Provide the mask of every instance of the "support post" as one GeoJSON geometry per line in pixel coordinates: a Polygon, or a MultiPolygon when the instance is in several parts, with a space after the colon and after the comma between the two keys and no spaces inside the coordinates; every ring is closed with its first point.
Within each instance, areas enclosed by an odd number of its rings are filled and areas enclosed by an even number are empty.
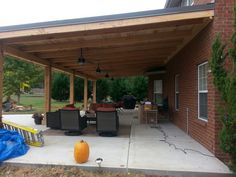
{"type": "Polygon", "coordinates": [[[93,81],[93,103],[96,103],[96,81],[93,81]]]}
{"type": "Polygon", "coordinates": [[[75,77],[74,73],[72,74],[70,74],[70,104],[74,104],[74,81],[75,77]]]}
{"type": "Polygon", "coordinates": [[[1,45],[0,48],[0,102],[1,100],[0,105],[0,129],[3,125],[2,124],[2,107],[3,91],[3,68],[4,58],[3,49],[1,45]]]}
{"type": "Polygon", "coordinates": [[[84,80],[84,110],[88,109],[87,108],[88,100],[88,80],[86,77],[84,80]]]}
{"type": "Polygon", "coordinates": [[[46,66],[45,69],[45,74],[44,78],[45,76],[44,80],[45,84],[44,83],[45,97],[45,112],[50,112],[51,110],[51,66],[46,66]]]}

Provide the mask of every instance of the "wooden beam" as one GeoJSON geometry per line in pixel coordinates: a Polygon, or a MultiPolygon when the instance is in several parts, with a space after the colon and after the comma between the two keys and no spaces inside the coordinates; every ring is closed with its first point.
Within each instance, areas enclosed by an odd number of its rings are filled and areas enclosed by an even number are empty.
{"type": "Polygon", "coordinates": [[[205,23],[201,24],[202,25],[195,26],[191,35],[187,36],[186,37],[181,45],[179,45],[177,49],[171,54],[170,55],[168,58],[168,60],[166,60],[166,64],[169,61],[181,51],[195,36],[207,26],[210,22],[210,20],[206,20],[205,23]]]}
{"type": "MultiPolygon", "coordinates": [[[[169,54],[177,49],[177,47],[170,47],[168,48],[153,48],[144,50],[124,51],[105,54],[99,55],[99,53],[95,54],[92,56],[84,56],[84,57],[88,63],[92,64],[101,63],[103,62],[115,60],[118,61],[123,59],[128,60],[132,60],[132,56],[135,59],[142,58],[144,57],[140,55],[148,56],[150,52],[154,53],[159,56],[163,56],[164,55],[168,56],[169,54]]],[[[57,63],[58,65],[61,64],[63,65],[63,63],[77,63],[78,59],[78,57],[71,57],[67,58],[57,58],[49,59],[51,63],[57,63]]],[[[151,55],[149,56],[153,56],[155,55],[151,55]]]]}
{"type": "Polygon", "coordinates": [[[51,79],[52,72],[51,74],[52,70],[51,66],[46,66],[45,69],[45,73],[44,77],[45,77],[44,81],[45,85],[44,83],[45,100],[45,112],[50,112],[51,110],[51,83],[52,77],[51,79]]]}
{"type": "Polygon", "coordinates": [[[91,82],[93,83],[93,103],[96,103],[96,81],[91,82]]]}
{"type": "MultiPolygon", "coordinates": [[[[73,73],[73,70],[70,70],[66,68],[63,66],[58,65],[50,62],[48,60],[42,59],[32,54],[20,51],[21,50],[12,47],[6,46],[3,47],[4,51],[4,54],[10,56],[15,57],[13,58],[21,59],[21,60],[36,64],[43,66],[49,66],[49,65],[55,69],[69,74],[73,73]]],[[[83,78],[86,77],[90,78],[92,80],[96,79],[89,75],[85,75],[82,73],[78,72],[74,73],[79,77],[83,78]]]]}
{"type": "Polygon", "coordinates": [[[86,31],[95,30],[116,29],[124,27],[129,27],[142,25],[146,25],[162,23],[179,21],[191,19],[196,19],[209,17],[213,17],[214,15],[214,10],[204,10],[206,11],[190,12],[174,14],[170,14],[157,16],[139,17],[141,18],[126,19],[116,20],[111,21],[97,22],[92,23],[62,26],[46,27],[22,30],[10,31],[1,32],[0,35],[0,39],[3,39],[21,37],[27,36],[42,35],[55,34],[62,33],[75,32],[86,31]]]}
{"type": "MultiPolygon", "coordinates": [[[[131,67],[134,66],[141,66],[147,64],[155,65],[156,64],[164,64],[167,58],[167,57],[160,58],[154,57],[144,57],[141,61],[141,59],[134,61],[136,60],[130,60],[124,61],[126,60],[120,61],[115,61],[115,62],[111,60],[110,62],[103,63],[99,63],[102,70],[104,69],[106,70],[118,69],[126,67],[127,66],[132,68],[129,69],[135,69],[131,67]]],[[[75,64],[76,65],[70,64],[72,65],[67,66],[68,68],[77,70],[82,72],[83,71],[95,71],[97,67],[97,65],[87,65],[79,66],[75,64]]]]}
{"type": "Polygon", "coordinates": [[[51,64],[46,60],[39,58],[31,54],[26,53],[21,51],[18,49],[12,47],[6,46],[4,46],[4,54],[7,55],[29,62],[43,66],[47,66],[51,64]]]}
{"type": "Polygon", "coordinates": [[[88,102],[88,79],[86,78],[84,78],[84,110],[86,111],[87,110],[88,102]]]}
{"type": "Polygon", "coordinates": [[[2,124],[2,109],[3,111],[2,107],[3,93],[3,67],[4,59],[3,48],[0,44],[0,127],[1,129],[3,125],[2,124]]]}
{"type": "Polygon", "coordinates": [[[75,77],[74,73],[72,74],[70,74],[70,104],[74,104],[74,83],[75,85],[74,81],[75,77]]]}
{"type": "Polygon", "coordinates": [[[167,31],[175,29],[182,29],[184,25],[184,27],[188,28],[186,27],[191,26],[196,24],[200,24],[204,21],[201,17],[200,19],[191,19],[173,22],[171,21],[163,23],[158,23],[149,25],[145,25],[133,26],[119,28],[119,30],[116,28],[104,29],[88,31],[84,31],[65,33],[61,33],[44,35],[40,35],[12,38],[6,39],[4,40],[4,44],[9,45],[13,45],[11,44],[18,45],[35,45],[45,43],[56,43],[60,41],[66,40],[70,40],[75,38],[77,40],[81,38],[81,37],[86,38],[84,37],[94,38],[95,35],[112,34],[131,32],[132,31],[133,32],[145,30],[150,30],[167,31]]]}
{"type": "MultiPolygon", "coordinates": [[[[156,50],[152,50],[136,51],[128,52],[116,53],[109,55],[99,55],[89,56],[84,56],[84,57],[88,62],[95,63],[102,61],[115,61],[116,59],[118,60],[124,58],[124,59],[128,59],[133,57],[134,58],[141,58],[145,57],[154,56],[158,57],[159,56],[168,55],[176,49],[177,48],[170,48],[170,50],[168,49],[156,50]]],[[[76,63],[77,61],[77,59],[73,60],[65,60],[64,63],[76,63]]],[[[57,61],[61,62],[61,59],[54,59],[53,62],[56,63],[57,63],[57,61]]]]}
{"type": "MultiPolygon", "coordinates": [[[[100,55],[106,55],[110,54],[114,57],[114,53],[119,53],[117,54],[123,53],[127,51],[135,51],[152,49],[156,48],[157,49],[162,49],[170,47],[171,48],[176,47],[176,46],[181,44],[183,40],[184,39],[180,39],[176,40],[174,39],[172,40],[167,40],[160,42],[155,41],[153,42],[151,41],[143,43],[130,45],[124,45],[116,47],[105,47],[99,48],[101,47],[90,48],[86,49],[88,48],[83,49],[83,55],[86,57],[92,57],[100,55]]],[[[57,59],[68,60],[73,59],[77,59],[80,54],[80,50],[70,50],[66,51],[62,51],[54,52],[56,51],[49,52],[37,53],[37,56],[44,59],[48,59],[52,60],[57,59]]]]}
{"type": "Polygon", "coordinates": [[[89,40],[72,41],[68,42],[51,44],[35,45],[33,45],[22,47],[22,50],[26,52],[36,52],[55,51],[68,50],[75,49],[93,47],[105,47],[129,45],[141,43],[158,42],[164,42],[170,40],[176,40],[184,38],[186,36],[190,35],[192,32],[192,30],[183,30],[181,31],[166,32],[162,32],[151,34],[139,35],[135,35],[135,33],[129,36],[124,36],[120,35],[119,37],[109,38],[101,38],[89,40]]]}

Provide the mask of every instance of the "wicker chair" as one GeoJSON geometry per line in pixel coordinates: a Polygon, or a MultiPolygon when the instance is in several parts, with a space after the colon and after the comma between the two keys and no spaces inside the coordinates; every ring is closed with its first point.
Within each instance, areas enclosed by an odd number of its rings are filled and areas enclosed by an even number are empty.
{"type": "Polygon", "coordinates": [[[46,126],[51,128],[52,129],[61,129],[61,125],[60,112],[58,111],[54,111],[56,112],[47,112],[46,115],[46,126]]]}
{"type": "Polygon", "coordinates": [[[98,108],[96,112],[97,122],[96,126],[97,132],[98,132],[100,136],[116,136],[118,132],[119,128],[119,118],[117,114],[117,111],[113,108],[98,108]]]}
{"type": "Polygon", "coordinates": [[[80,111],[78,109],[74,110],[65,110],[61,109],[60,111],[61,123],[61,129],[66,130],[68,131],[64,133],[67,135],[80,135],[82,134],[82,130],[87,127],[87,121],[85,117],[81,117],[80,115],[80,111]]]}

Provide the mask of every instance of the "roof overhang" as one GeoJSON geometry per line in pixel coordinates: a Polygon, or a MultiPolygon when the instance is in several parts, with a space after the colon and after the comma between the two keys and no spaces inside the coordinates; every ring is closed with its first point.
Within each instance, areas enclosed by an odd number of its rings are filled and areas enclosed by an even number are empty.
{"type": "Polygon", "coordinates": [[[174,56],[195,36],[212,21],[214,14],[214,4],[194,6],[158,10],[124,14],[78,19],[21,25],[5,27],[0,27],[0,42],[3,47],[4,54],[28,61],[44,65],[50,65],[55,68],[70,73],[74,73],[82,77],[93,79],[104,77],[104,74],[96,74],[96,68],[99,63],[102,70],[109,72],[109,75],[116,77],[124,76],[141,75],[151,67],[155,66],[158,67],[164,65],[174,56]],[[80,48],[83,48],[83,54],[88,64],[80,65],[76,62],[80,54],[80,48]]]}

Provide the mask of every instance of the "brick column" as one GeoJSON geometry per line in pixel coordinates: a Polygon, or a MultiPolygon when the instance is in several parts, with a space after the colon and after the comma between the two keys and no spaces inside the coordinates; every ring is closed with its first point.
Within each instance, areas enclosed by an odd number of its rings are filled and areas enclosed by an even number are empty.
{"type": "MultiPolygon", "coordinates": [[[[233,8],[236,4],[236,0],[227,0],[227,2],[224,0],[215,0],[215,15],[213,23],[214,31],[214,37],[218,34],[220,33],[223,41],[227,43],[230,47],[230,43],[231,37],[233,33],[233,8]]],[[[219,104],[222,104],[220,100],[221,100],[220,95],[216,89],[214,88],[212,75],[211,77],[210,75],[209,78],[210,87],[212,87],[211,91],[212,95],[212,101],[209,103],[210,107],[209,117],[213,116],[213,120],[214,120],[210,126],[212,126],[213,132],[212,136],[214,137],[214,141],[213,150],[215,155],[219,158],[223,160],[229,157],[228,156],[228,155],[224,153],[223,152],[220,148],[219,145],[219,133],[222,127],[220,120],[220,116],[217,108],[218,108],[219,104]]]]}

